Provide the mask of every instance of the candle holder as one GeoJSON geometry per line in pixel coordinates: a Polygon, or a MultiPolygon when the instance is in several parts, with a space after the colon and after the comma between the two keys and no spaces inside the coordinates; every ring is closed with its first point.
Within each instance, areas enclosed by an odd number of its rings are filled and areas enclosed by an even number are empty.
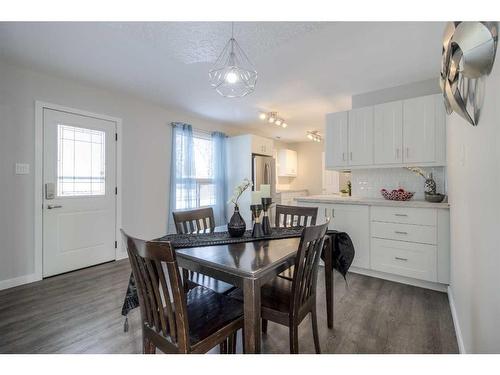
{"type": "Polygon", "coordinates": [[[272,198],[268,197],[270,198],[262,198],[262,206],[264,214],[263,215],[262,223],[262,227],[264,235],[268,235],[271,234],[271,228],[268,214],[268,210],[272,203],[272,198]]]}
{"type": "Polygon", "coordinates": [[[262,205],[258,204],[254,205],[250,206],[252,212],[252,216],[254,224],[253,223],[252,237],[255,238],[259,238],[263,236],[264,235],[262,225],[260,222],[260,217],[262,210],[262,205]]]}

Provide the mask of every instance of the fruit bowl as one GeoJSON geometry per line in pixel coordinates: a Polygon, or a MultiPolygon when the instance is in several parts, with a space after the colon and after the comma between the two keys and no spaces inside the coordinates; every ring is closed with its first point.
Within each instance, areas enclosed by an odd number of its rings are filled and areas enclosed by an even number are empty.
{"type": "Polygon", "coordinates": [[[394,190],[390,191],[382,188],[381,193],[384,198],[388,200],[401,201],[407,201],[413,198],[414,192],[405,191],[404,189],[394,190]]]}

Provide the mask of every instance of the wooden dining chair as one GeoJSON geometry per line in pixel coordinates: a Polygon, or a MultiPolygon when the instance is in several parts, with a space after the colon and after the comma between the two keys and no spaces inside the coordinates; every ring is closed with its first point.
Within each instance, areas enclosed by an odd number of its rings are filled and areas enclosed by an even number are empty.
{"type": "MultiPolygon", "coordinates": [[[[318,207],[306,207],[298,206],[280,205],[276,205],[275,227],[304,227],[310,225],[315,225],[318,212],[318,207]]],[[[293,266],[282,272],[279,276],[291,280],[293,273],[293,266]]]]}
{"type": "Polygon", "coordinates": [[[143,343],[143,354],[156,354],[156,347],[163,352],[172,354],[179,353],[205,353],[219,344],[222,353],[234,353],[236,346],[236,336],[237,330],[243,327],[243,307],[241,302],[217,293],[210,289],[197,285],[184,294],[183,284],[177,263],[175,251],[168,242],[144,241],[129,236],[122,230],[134,277],[136,281],[141,316],[143,343]]]}
{"type": "MultiPolygon", "coordinates": [[[[215,229],[215,223],[213,209],[210,207],[200,209],[172,212],[177,234],[213,233],[215,229]]],[[[184,281],[188,279],[198,284],[209,288],[219,293],[224,294],[234,290],[235,286],[196,272],[183,270],[184,281]]]]}
{"type": "Polygon", "coordinates": [[[310,312],[311,318],[314,342],[316,353],[321,354],[318,332],[316,306],[316,288],[319,259],[322,251],[329,222],[321,225],[305,227],[302,233],[301,239],[295,260],[293,278],[289,280],[281,277],[277,277],[261,287],[261,306],[262,328],[263,332],[267,333],[267,321],[272,321],[289,327],[290,353],[295,354],[299,352],[298,341],[298,326],[310,312]]]}
{"type": "Polygon", "coordinates": [[[276,205],[275,223],[275,227],[304,227],[310,225],[315,225],[317,217],[318,211],[318,207],[306,207],[296,206],[280,205],[276,205]]]}

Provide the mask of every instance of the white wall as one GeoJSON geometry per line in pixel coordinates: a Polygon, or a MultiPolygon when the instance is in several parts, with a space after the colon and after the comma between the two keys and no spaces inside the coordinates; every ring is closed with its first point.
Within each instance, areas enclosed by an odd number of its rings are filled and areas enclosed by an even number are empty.
{"type": "Polygon", "coordinates": [[[324,148],[324,142],[319,143],[310,141],[308,142],[303,142],[291,144],[291,148],[297,151],[298,155],[297,177],[290,182],[290,189],[307,189],[310,195],[322,194],[322,155],[324,148]]]}
{"type": "Polygon", "coordinates": [[[454,302],[458,327],[466,353],[500,353],[500,199],[498,190],[500,186],[500,66],[497,52],[497,60],[492,73],[486,81],[486,92],[483,110],[478,127],[473,127],[453,113],[448,119],[448,189],[450,205],[451,243],[451,294],[454,302]]]}
{"type": "Polygon", "coordinates": [[[0,287],[10,285],[5,281],[34,274],[34,129],[35,99],[43,101],[121,118],[123,122],[123,179],[121,188],[123,203],[122,227],[133,235],[148,239],[165,234],[167,225],[170,164],[171,133],[169,123],[173,121],[185,121],[198,128],[220,130],[230,134],[239,133],[235,129],[198,118],[194,116],[161,107],[131,96],[94,87],[82,83],[21,68],[0,61],[0,287]],[[29,163],[31,168],[30,175],[14,175],[14,166],[16,162],[29,163]]]}

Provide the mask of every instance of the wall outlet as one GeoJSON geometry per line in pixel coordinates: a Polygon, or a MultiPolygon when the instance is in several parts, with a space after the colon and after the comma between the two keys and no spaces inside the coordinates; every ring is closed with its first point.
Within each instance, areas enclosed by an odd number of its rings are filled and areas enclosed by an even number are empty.
{"type": "Polygon", "coordinates": [[[30,166],[29,164],[21,163],[16,163],[15,166],[15,174],[18,175],[24,175],[29,174],[30,170],[30,166]]]}

